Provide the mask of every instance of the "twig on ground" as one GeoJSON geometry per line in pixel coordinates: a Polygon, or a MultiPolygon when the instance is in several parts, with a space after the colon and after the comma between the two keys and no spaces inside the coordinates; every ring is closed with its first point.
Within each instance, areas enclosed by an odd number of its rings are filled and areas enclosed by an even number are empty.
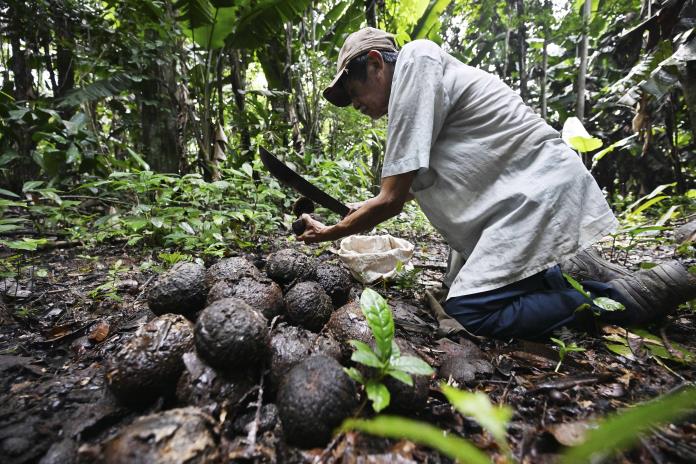
{"type": "Polygon", "coordinates": [[[151,281],[157,276],[153,275],[148,278],[148,279],[143,285],[140,292],[133,302],[133,304],[137,303],[144,294],[151,281]]]}
{"type": "Polygon", "coordinates": [[[640,442],[645,449],[650,455],[656,464],[662,464],[665,462],[663,458],[661,453],[654,447],[650,444],[648,440],[641,436],[640,442]]]}
{"type": "Polygon", "coordinates": [[[669,353],[675,358],[680,360],[684,360],[684,354],[674,348],[670,342],[666,334],[666,330],[664,325],[661,326],[659,331],[663,344],[669,353]]]}
{"type": "Polygon", "coordinates": [[[570,388],[581,385],[589,385],[597,383],[604,383],[614,379],[613,375],[609,374],[600,374],[595,376],[567,379],[563,379],[555,381],[545,382],[540,384],[534,388],[527,390],[526,394],[534,393],[546,390],[561,390],[570,388]]]}
{"type": "Polygon", "coordinates": [[[259,381],[258,390],[258,394],[256,402],[254,404],[256,408],[254,420],[251,425],[247,438],[248,444],[247,451],[250,455],[254,452],[256,444],[256,439],[260,421],[261,419],[261,408],[263,404],[263,384],[264,374],[263,372],[259,381]]]}

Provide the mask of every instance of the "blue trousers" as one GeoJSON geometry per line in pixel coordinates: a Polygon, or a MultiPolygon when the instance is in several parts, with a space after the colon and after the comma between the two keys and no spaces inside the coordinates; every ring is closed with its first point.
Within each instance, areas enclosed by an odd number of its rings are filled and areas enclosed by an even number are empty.
{"type": "MultiPolygon", "coordinates": [[[[573,288],[563,276],[559,266],[554,267],[517,282],[495,290],[469,295],[454,297],[447,300],[444,306],[445,311],[473,334],[497,338],[517,338],[532,339],[544,337],[554,330],[563,326],[573,327],[586,331],[593,331],[595,327],[593,311],[599,314],[599,318],[607,322],[612,322],[619,314],[607,312],[592,304],[592,301],[573,288]],[[575,311],[584,303],[592,306],[591,310],[575,311]]],[[[582,281],[583,288],[594,298],[604,296],[625,304],[620,295],[609,284],[592,281],[582,281]]]]}

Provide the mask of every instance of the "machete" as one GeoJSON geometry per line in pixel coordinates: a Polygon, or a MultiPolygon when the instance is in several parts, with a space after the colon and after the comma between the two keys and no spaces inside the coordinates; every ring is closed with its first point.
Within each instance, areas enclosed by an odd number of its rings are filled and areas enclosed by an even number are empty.
{"type": "MultiPolygon", "coordinates": [[[[324,207],[338,214],[342,217],[346,216],[350,210],[347,206],[309,182],[287,166],[263,147],[260,147],[260,157],[264,165],[272,175],[282,183],[293,188],[304,196],[324,207]]],[[[294,224],[293,229],[297,235],[300,235],[304,229],[304,223],[302,223],[302,230],[298,234],[298,230],[294,224]]]]}

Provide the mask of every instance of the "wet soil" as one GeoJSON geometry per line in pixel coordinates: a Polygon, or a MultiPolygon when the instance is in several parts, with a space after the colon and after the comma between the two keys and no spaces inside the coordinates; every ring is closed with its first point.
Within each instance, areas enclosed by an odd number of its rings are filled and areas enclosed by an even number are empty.
{"type": "MultiPolygon", "coordinates": [[[[15,282],[3,281],[0,290],[0,463],[137,462],[132,453],[154,463],[164,450],[175,449],[199,462],[287,462],[452,462],[433,450],[404,440],[388,440],[351,432],[313,449],[300,448],[286,441],[267,367],[259,361],[259,369],[237,368],[227,377],[208,367],[203,360],[184,362],[183,375],[173,383],[180,386],[180,398],[163,396],[137,408],[121,403],[105,383],[107,361],[128,343],[145,324],[157,316],[148,308],[147,297],[160,270],[154,268],[158,252],[115,246],[103,246],[97,249],[76,248],[14,254],[0,250],[2,257],[16,273],[15,282]]],[[[434,236],[415,237],[417,280],[412,286],[379,286],[375,288],[388,297],[396,323],[396,335],[409,341],[415,353],[446,377],[462,371],[460,387],[487,393],[493,402],[511,406],[515,412],[507,433],[515,458],[522,463],[552,463],[568,444],[568,430],[609,413],[655,397],[696,381],[696,371],[691,363],[656,357],[640,339],[629,342],[629,351],[620,356],[608,349],[608,339],[626,332],[610,327],[596,336],[562,330],[558,336],[585,348],[584,352],[569,354],[555,373],[559,349],[551,342],[501,341],[466,336],[438,337],[435,322],[423,300],[424,288],[437,286],[445,268],[446,246],[434,236]]],[[[692,420],[660,428],[642,439],[637,447],[615,458],[616,462],[696,462],[696,428],[692,420]]],[[[400,412],[466,438],[494,458],[501,457],[492,439],[474,422],[454,412],[437,387],[437,377],[427,381],[427,401],[421,410],[400,412]]],[[[627,241],[604,244],[605,255],[635,270],[643,263],[657,263],[671,258],[675,247],[668,244],[632,244],[627,241]]],[[[696,312],[686,306],[650,331],[673,348],[678,344],[696,353],[696,312]]],[[[349,304],[332,312],[332,318],[344,317],[354,334],[329,323],[325,331],[343,345],[348,337],[370,341],[357,306],[349,304]]],[[[256,278],[269,254],[257,250],[244,256],[255,268],[231,265],[229,281],[256,278]]],[[[277,322],[268,321],[272,335],[284,316],[277,322]]],[[[332,255],[324,251],[318,261],[331,261],[332,255]]]]}

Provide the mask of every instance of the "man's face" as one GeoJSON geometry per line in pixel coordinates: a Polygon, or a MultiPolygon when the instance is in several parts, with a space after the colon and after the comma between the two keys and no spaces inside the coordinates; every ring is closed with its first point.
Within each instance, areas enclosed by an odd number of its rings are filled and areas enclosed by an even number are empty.
{"type": "Polygon", "coordinates": [[[361,81],[357,79],[346,79],[344,83],[345,88],[351,99],[352,106],[357,110],[373,119],[377,119],[387,114],[391,85],[391,69],[384,62],[380,53],[376,51],[370,51],[368,55],[367,72],[365,81],[361,81]]]}

